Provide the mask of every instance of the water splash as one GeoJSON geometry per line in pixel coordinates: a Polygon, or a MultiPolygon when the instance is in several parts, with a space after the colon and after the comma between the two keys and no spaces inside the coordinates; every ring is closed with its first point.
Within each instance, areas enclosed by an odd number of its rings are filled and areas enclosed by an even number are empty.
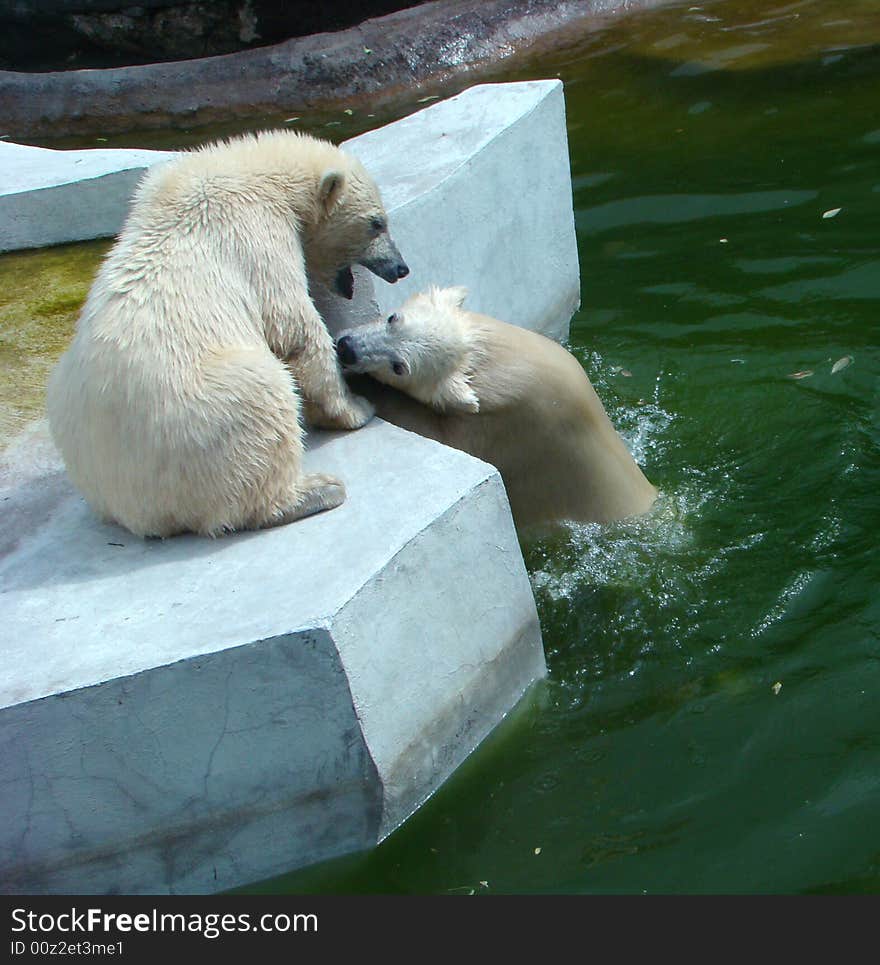
{"type": "MultiPolygon", "coordinates": [[[[532,546],[528,554],[533,588],[550,599],[573,598],[582,586],[610,585],[640,587],[669,580],[670,567],[681,570],[682,559],[693,547],[692,521],[709,495],[700,473],[694,471],[684,485],[671,492],[661,492],[649,513],[608,524],[567,522],[532,546]]],[[[641,400],[635,405],[622,404],[609,385],[609,368],[597,353],[589,353],[584,362],[598,391],[605,400],[608,413],[637,462],[642,466],[663,461],[673,441],[674,415],[664,408],[662,402],[662,375],[655,379],[650,400],[641,400]]]]}

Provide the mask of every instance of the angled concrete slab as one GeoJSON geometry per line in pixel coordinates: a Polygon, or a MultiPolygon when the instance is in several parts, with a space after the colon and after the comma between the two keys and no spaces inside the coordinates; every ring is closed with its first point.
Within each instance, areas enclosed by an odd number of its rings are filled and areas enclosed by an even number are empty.
{"type": "Polygon", "coordinates": [[[559,339],[567,337],[569,321],[580,304],[580,277],[573,210],[563,87],[559,80],[479,85],[388,126],[345,142],[343,147],[361,159],[381,188],[394,235],[412,273],[393,287],[376,283],[364,269],[358,270],[354,305],[334,295],[324,295],[320,304],[332,332],[390,312],[409,296],[431,285],[463,285],[469,289],[468,307],[559,339]]]}
{"type": "Polygon", "coordinates": [[[544,669],[539,624],[502,483],[493,467],[377,420],[356,433],[316,435],[306,467],[343,476],[350,494],[341,508],[286,527],[211,540],[193,537],[148,542],[97,521],[52,460],[44,426],[32,430],[31,445],[45,445],[36,479],[19,478],[0,492],[4,507],[24,531],[0,560],[0,593],[4,617],[4,673],[0,689],[0,888],[7,892],[204,892],[231,887],[378,842],[414,811],[500,721],[544,669]]]}
{"type": "Polygon", "coordinates": [[[147,167],[174,154],[166,152],[109,149],[102,150],[59,151],[0,141],[0,252],[58,244],[114,235],[119,231],[133,191],[147,167]]]}

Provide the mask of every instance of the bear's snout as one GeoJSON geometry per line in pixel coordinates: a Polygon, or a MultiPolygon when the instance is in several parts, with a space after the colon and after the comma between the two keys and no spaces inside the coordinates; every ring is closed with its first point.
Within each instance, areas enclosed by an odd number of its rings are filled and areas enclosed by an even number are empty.
{"type": "Polygon", "coordinates": [[[394,242],[386,232],[374,239],[365,255],[359,263],[373,273],[392,285],[409,274],[409,269],[394,242]]]}
{"type": "Polygon", "coordinates": [[[354,341],[351,336],[343,336],[336,341],[336,350],[338,359],[343,366],[353,366],[357,361],[357,353],[354,346],[354,341]]]}

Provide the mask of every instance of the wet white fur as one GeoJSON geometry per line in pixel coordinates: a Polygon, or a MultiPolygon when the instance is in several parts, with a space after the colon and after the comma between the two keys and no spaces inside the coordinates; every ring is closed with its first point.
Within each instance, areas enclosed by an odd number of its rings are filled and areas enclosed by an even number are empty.
{"type": "Polygon", "coordinates": [[[97,514],[138,534],[165,536],[186,530],[213,535],[225,530],[277,525],[339,504],[344,498],[343,484],[331,477],[302,474],[301,398],[311,422],[339,428],[358,428],[372,416],[372,406],[351,394],[341,377],[331,339],[309,295],[306,268],[325,280],[362,255],[372,242],[370,219],[385,215],[377,189],[359,163],[329,143],[289,132],[272,132],[208,146],[151,170],[139,185],[128,220],[96,278],[78,322],[74,339],[49,379],[47,405],[51,429],[70,476],[97,514]]]}
{"type": "Polygon", "coordinates": [[[361,359],[355,370],[372,374],[373,379],[357,379],[357,388],[374,403],[380,417],[488,461],[500,470],[518,527],[560,519],[606,522],[648,511],[657,495],[617,433],[578,360],[557,343],[541,335],[462,308],[465,289],[432,289],[407,300],[390,323],[384,318],[341,334],[350,336],[361,359]],[[395,375],[392,368],[395,361],[406,366],[405,375],[395,375]]]}

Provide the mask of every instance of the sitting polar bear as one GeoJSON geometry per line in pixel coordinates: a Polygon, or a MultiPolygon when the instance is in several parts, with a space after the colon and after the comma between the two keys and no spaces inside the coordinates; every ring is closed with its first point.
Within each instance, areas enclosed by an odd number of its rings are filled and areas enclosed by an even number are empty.
{"type": "Polygon", "coordinates": [[[346,494],[340,481],[330,476],[302,473],[301,407],[314,424],[345,429],[360,428],[374,413],[368,401],[352,396],[339,370],[332,339],[308,293],[307,271],[347,297],[352,297],[352,264],[359,263],[391,283],[409,272],[388,233],[387,218],[376,187],[359,162],[330,143],[290,132],[268,132],[202,148],[151,169],[139,185],[127,223],[93,283],[70,346],[51,375],[46,396],[50,428],[73,481],[99,515],[143,536],[166,536],[185,531],[208,534],[278,525],[340,505],[346,494]]]}
{"type": "Polygon", "coordinates": [[[658,493],[643,474],[613,426],[579,362],[559,344],[542,335],[461,308],[467,292],[463,288],[432,289],[409,299],[401,309],[387,318],[339,333],[336,352],[347,372],[368,373],[381,383],[358,379],[358,387],[373,403],[379,416],[392,423],[481,458],[500,469],[517,527],[560,519],[605,522],[645,512],[651,507],[658,493]]]}

